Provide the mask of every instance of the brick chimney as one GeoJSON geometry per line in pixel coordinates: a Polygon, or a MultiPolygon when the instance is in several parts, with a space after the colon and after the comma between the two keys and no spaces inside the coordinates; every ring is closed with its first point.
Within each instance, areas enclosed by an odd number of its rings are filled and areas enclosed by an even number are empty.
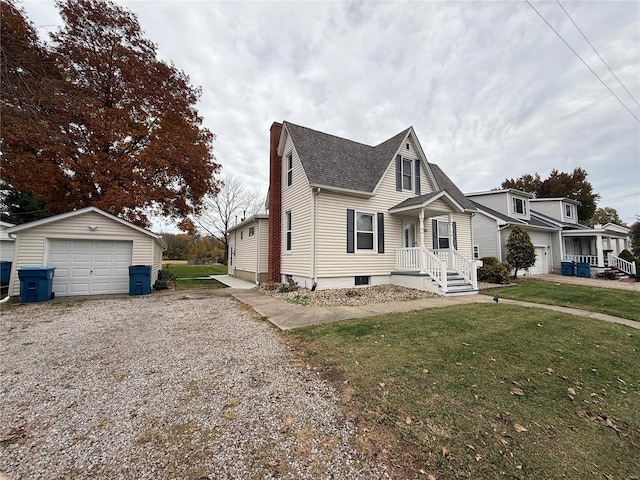
{"type": "Polygon", "coordinates": [[[275,121],[270,128],[270,173],[269,196],[269,225],[268,268],[268,281],[278,282],[282,279],[280,270],[281,264],[282,202],[282,157],[278,155],[278,145],[283,125],[275,121]]]}

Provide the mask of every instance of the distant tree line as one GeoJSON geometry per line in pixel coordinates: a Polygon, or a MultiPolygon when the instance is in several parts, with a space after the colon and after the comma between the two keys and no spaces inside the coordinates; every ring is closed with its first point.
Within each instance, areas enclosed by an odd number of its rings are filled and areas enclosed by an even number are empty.
{"type": "Polygon", "coordinates": [[[214,237],[194,234],[179,234],[163,233],[162,237],[168,247],[163,254],[164,260],[186,260],[193,264],[199,264],[224,263],[224,244],[214,237]]]}

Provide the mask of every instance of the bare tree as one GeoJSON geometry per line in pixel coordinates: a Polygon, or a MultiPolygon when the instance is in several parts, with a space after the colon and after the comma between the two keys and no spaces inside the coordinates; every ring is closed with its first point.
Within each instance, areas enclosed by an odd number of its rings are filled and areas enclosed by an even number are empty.
{"type": "Polygon", "coordinates": [[[227,262],[229,248],[227,230],[234,225],[255,214],[263,212],[265,208],[265,194],[259,190],[247,187],[240,179],[226,174],[220,182],[219,192],[213,196],[208,195],[203,198],[200,213],[192,217],[194,222],[200,229],[223,242],[225,251],[224,256],[225,263],[227,262]]]}

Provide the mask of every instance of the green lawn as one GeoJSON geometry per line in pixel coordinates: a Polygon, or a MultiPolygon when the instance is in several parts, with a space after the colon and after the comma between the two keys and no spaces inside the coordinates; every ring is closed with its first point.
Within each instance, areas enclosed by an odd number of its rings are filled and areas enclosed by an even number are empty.
{"type": "Polygon", "coordinates": [[[640,331],[627,327],[551,311],[504,304],[475,304],[338,322],[293,330],[284,336],[301,354],[302,360],[316,367],[343,392],[347,413],[356,419],[359,447],[402,469],[404,478],[426,478],[430,473],[440,480],[465,478],[566,479],[601,478],[629,479],[640,472],[640,331]]]}
{"type": "Polygon", "coordinates": [[[227,275],[227,265],[196,265],[174,264],[168,264],[163,265],[163,270],[176,275],[175,286],[176,290],[181,290],[199,288],[225,288],[226,286],[214,279],[197,279],[197,277],[203,277],[211,275],[227,275]]]}
{"type": "Polygon", "coordinates": [[[517,287],[494,289],[481,292],[488,295],[498,295],[503,298],[553,305],[572,307],[633,320],[640,321],[640,292],[617,289],[575,285],[530,279],[518,279],[517,287]]]}

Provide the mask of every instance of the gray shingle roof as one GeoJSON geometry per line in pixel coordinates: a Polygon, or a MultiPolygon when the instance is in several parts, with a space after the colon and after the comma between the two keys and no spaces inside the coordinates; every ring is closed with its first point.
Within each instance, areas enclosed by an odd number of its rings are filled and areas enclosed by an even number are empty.
{"type": "Polygon", "coordinates": [[[427,194],[411,197],[401,202],[393,207],[391,208],[394,209],[402,208],[420,205],[441,193],[441,190],[427,194]]]}
{"type": "Polygon", "coordinates": [[[313,185],[322,185],[345,189],[372,193],[394,155],[397,151],[408,132],[408,128],[386,141],[374,147],[317,131],[285,121],[282,125],[289,133],[309,181],[313,185]]]}
{"type": "Polygon", "coordinates": [[[429,163],[430,168],[432,172],[438,187],[441,189],[446,190],[461,206],[467,210],[474,210],[476,209],[474,205],[440,168],[437,164],[429,163]]]}

